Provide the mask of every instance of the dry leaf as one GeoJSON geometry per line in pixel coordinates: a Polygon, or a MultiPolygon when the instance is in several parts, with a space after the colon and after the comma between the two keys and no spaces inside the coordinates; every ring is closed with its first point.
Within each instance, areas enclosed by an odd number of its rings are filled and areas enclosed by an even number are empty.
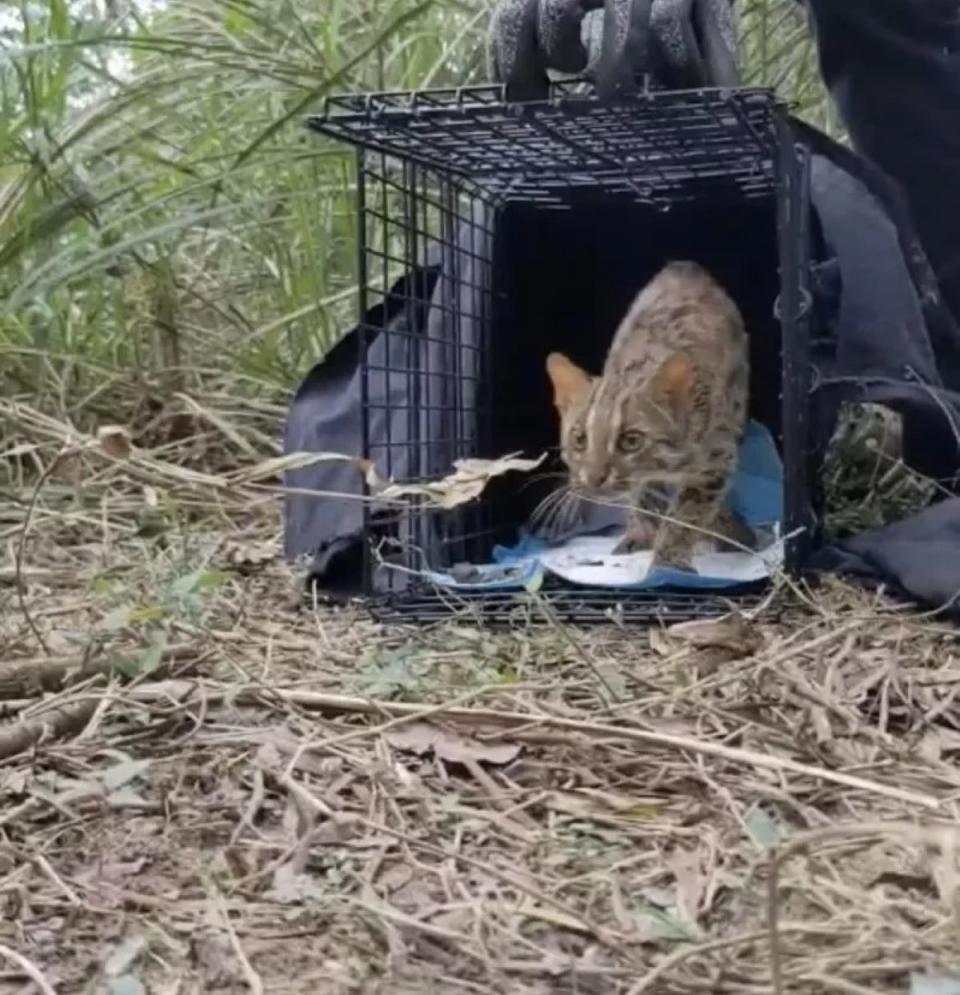
{"type": "Polygon", "coordinates": [[[572,931],[591,934],[593,929],[580,920],[565,913],[538,904],[531,899],[526,898],[517,911],[519,915],[572,931]]]}
{"type": "Polygon", "coordinates": [[[678,651],[678,645],[672,641],[664,630],[656,626],[651,626],[648,631],[648,639],[651,650],[659,656],[666,658],[671,656],[678,651]]]}
{"type": "Polygon", "coordinates": [[[641,821],[651,821],[662,815],[665,804],[661,799],[651,799],[618,795],[608,792],[585,789],[577,792],[553,791],[547,801],[548,808],[582,819],[609,819],[614,818],[641,821]]]}
{"type": "Polygon", "coordinates": [[[680,849],[671,854],[668,861],[676,882],[676,908],[679,915],[695,927],[698,921],[701,903],[706,890],[707,878],[703,870],[699,853],[680,849]]]}
{"type": "Polygon", "coordinates": [[[820,745],[830,742],[833,738],[833,731],[829,716],[825,708],[821,706],[811,706],[808,717],[809,723],[814,731],[816,742],[820,745]]]}
{"type": "Polygon", "coordinates": [[[430,880],[422,875],[414,875],[409,881],[393,889],[389,896],[390,904],[396,908],[413,913],[427,908],[434,907],[442,900],[441,896],[435,893],[430,880]]]}
{"type": "Polygon", "coordinates": [[[328,897],[322,886],[309,875],[298,871],[290,862],[281,866],[273,873],[272,886],[267,893],[267,897],[282,904],[297,904],[310,899],[321,901],[328,897]]]}
{"type": "Polygon", "coordinates": [[[763,849],[768,849],[778,844],[786,834],[784,826],[759,803],[755,803],[745,815],[744,822],[753,841],[763,849]]]}
{"type": "Polygon", "coordinates": [[[407,885],[414,878],[414,870],[406,864],[397,863],[380,874],[376,881],[377,885],[382,892],[387,895],[407,885]]]}
{"type": "Polygon", "coordinates": [[[473,909],[468,907],[459,907],[445,910],[430,916],[430,923],[432,927],[454,934],[468,935],[471,927],[475,920],[475,913],[473,909]]]}
{"type": "Polygon", "coordinates": [[[236,880],[246,879],[260,873],[268,864],[270,860],[269,851],[239,846],[226,846],[222,852],[223,861],[230,877],[236,880]]]}
{"type": "Polygon", "coordinates": [[[658,816],[666,805],[664,799],[633,796],[588,788],[582,788],[576,793],[593,799],[612,811],[629,817],[650,819],[658,816]]]}
{"type": "Polygon", "coordinates": [[[930,865],[931,875],[937,888],[944,909],[949,912],[953,909],[960,893],[960,874],[958,874],[958,850],[956,833],[951,829],[944,828],[941,849],[932,859],[930,865]]]}
{"type": "Polygon", "coordinates": [[[287,796],[286,804],[281,819],[281,825],[288,839],[295,841],[301,841],[313,828],[314,818],[312,813],[306,812],[293,794],[287,796]]]}
{"type": "Polygon", "coordinates": [[[733,616],[722,620],[704,620],[675,624],[666,629],[651,628],[648,636],[652,651],[665,658],[680,657],[694,661],[701,674],[730,661],[753,655],[763,647],[763,641],[760,629],[741,616],[733,616]]]}
{"type": "Polygon", "coordinates": [[[546,457],[546,452],[534,460],[521,458],[514,454],[492,460],[484,459],[462,459],[454,462],[454,472],[441,480],[423,483],[394,483],[380,477],[374,464],[368,460],[357,461],[365,475],[365,480],[372,494],[383,501],[414,497],[425,499],[428,503],[440,508],[449,510],[479,497],[490,480],[511,471],[527,472],[539,467],[546,457]]]}
{"type": "Polygon", "coordinates": [[[110,979],[108,982],[108,991],[109,995],[146,995],[146,990],[141,982],[136,976],[127,974],[120,977],[110,979]]]}
{"type": "Polygon", "coordinates": [[[207,929],[192,935],[192,959],[195,965],[201,968],[203,976],[203,983],[201,990],[208,991],[214,988],[227,988],[243,981],[242,971],[227,936],[222,931],[207,929]]]}
{"type": "Polygon", "coordinates": [[[84,460],[82,454],[74,450],[61,453],[55,459],[51,472],[51,476],[67,484],[76,485],[82,482],[84,475],[84,460]]]}
{"type": "Polygon", "coordinates": [[[738,657],[745,657],[754,653],[762,647],[761,629],[743,617],[737,615],[721,620],[708,620],[679,623],[671,626],[665,632],[670,640],[699,649],[723,649],[738,657]]]}
{"type": "Polygon", "coordinates": [[[646,909],[641,908],[637,914],[637,920],[641,933],[657,939],[673,942],[699,942],[702,938],[698,929],[679,915],[675,908],[656,908],[651,906],[646,909]]]}
{"type": "Polygon", "coordinates": [[[127,429],[121,426],[109,425],[111,426],[102,426],[97,430],[96,441],[101,451],[111,458],[120,460],[128,458],[133,453],[133,442],[132,437],[127,429]]]}
{"type": "Polygon", "coordinates": [[[148,939],[142,934],[134,934],[124,939],[111,953],[104,966],[105,973],[111,977],[118,977],[127,973],[130,968],[146,948],[148,939]]]}
{"type": "Polygon", "coordinates": [[[506,743],[484,742],[440,729],[426,722],[415,722],[397,728],[386,733],[385,738],[396,749],[412,752],[420,756],[432,752],[437,758],[451,762],[479,761],[499,765],[509,764],[517,757],[521,749],[519,745],[506,743]]]}
{"type": "Polygon", "coordinates": [[[149,759],[125,761],[108,768],[100,773],[99,779],[106,790],[112,792],[129,784],[133,781],[143,778],[152,763],[149,759]]]}
{"type": "Polygon", "coordinates": [[[28,771],[24,770],[10,770],[0,774],[0,792],[16,796],[21,796],[26,793],[30,779],[28,771]]]}
{"type": "Polygon", "coordinates": [[[147,863],[145,857],[134,861],[97,864],[76,873],[75,879],[83,888],[87,899],[97,906],[108,908],[118,907],[126,901],[122,891],[126,879],[140,874],[147,863]]]}
{"type": "Polygon", "coordinates": [[[253,543],[233,541],[225,543],[223,554],[224,561],[228,567],[242,574],[247,575],[263,567],[274,560],[277,555],[277,548],[272,543],[253,543]]]}

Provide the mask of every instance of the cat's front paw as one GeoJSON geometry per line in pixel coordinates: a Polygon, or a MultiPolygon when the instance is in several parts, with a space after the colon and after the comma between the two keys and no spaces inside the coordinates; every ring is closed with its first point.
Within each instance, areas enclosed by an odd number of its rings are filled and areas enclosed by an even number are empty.
{"type": "Polygon", "coordinates": [[[723,508],[718,515],[713,531],[720,537],[718,545],[721,550],[739,552],[756,549],[757,541],[755,533],[732,509],[723,508]]]}
{"type": "Polygon", "coordinates": [[[638,520],[630,523],[626,533],[613,551],[613,555],[625,555],[633,553],[650,551],[653,546],[657,531],[656,525],[648,520],[638,520]]]}
{"type": "Polygon", "coordinates": [[[650,550],[650,542],[643,536],[637,536],[627,533],[614,548],[611,555],[617,556],[626,555],[650,550]]]}
{"type": "Polygon", "coordinates": [[[668,553],[660,552],[655,554],[652,567],[692,573],[697,573],[693,565],[692,554],[678,551],[668,553]]]}
{"type": "Polygon", "coordinates": [[[685,532],[673,534],[669,532],[663,538],[654,553],[653,566],[663,568],[695,573],[693,565],[693,548],[694,542],[686,535],[685,532]]]}
{"type": "Polygon", "coordinates": [[[633,513],[628,523],[626,534],[613,551],[613,555],[625,555],[638,552],[650,551],[653,546],[657,533],[657,523],[650,518],[641,514],[633,513]]]}

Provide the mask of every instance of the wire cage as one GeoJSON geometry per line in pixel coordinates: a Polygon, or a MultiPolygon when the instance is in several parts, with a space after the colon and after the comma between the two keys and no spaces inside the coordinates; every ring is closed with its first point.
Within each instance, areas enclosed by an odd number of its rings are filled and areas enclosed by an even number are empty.
{"type": "MultiPolygon", "coordinates": [[[[806,462],[807,439],[809,256],[807,168],[804,152],[795,145],[785,109],[767,90],[647,92],[606,105],[572,84],[555,84],[549,101],[507,104],[500,86],[334,97],[309,126],[357,148],[358,271],[364,452],[381,474],[396,480],[434,479],[449,473],[455,460],[555,449],[558,436],[542,362],[549,351],[563,348],[598,370],[619,319],[635,290],[670,258],[696,258],[718,274],[741,306],[751,335],[752,413],[774,432],[785,467],[786,569],[797,571],[810,540],[811,500],[806,462]]],[[[384,618],[431,620],[469,605],[488,618],[509,619],[517,600],[501,591],[471,592],[438,589],[428,574],[490,561],[495,544],[509,542],[548,486],[506,476],[490,484],[481,499],[453,509],[365,504],[366,586],[384,618]]],[[[755,588],[722,592],[574,590],[559,585],[541,590],[560,617],[574,621],[681,619],[729,611],[730,597],[755,595],[755,588]]]]}

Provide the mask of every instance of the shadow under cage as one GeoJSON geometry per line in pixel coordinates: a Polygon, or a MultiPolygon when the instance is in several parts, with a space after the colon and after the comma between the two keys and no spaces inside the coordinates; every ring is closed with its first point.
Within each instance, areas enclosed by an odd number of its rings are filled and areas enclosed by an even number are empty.
{"type": "MultiPolygon", "coordinates": [[[[548,353],[559,349],[589,370],[599,372],[615,329],[637,291],[670,259],[692,259],[704,265],[738,302],[751,342],[751,416],[771,430],[783,461],[785,564],[795,573],[810,546],[813,522],[808,459],[810,217],[805,152],[795,146],[785,111],[769,92],[755,90],[650,93],[608,105],[559,84],[549,102],[504,104],[500,87],[332,98],[311,127],[357,146],[359,329],[362,450],[381,476],[406,481],[443,478],[457,459],[557,452],[558,425],[543,364],[548,353]]],[[[510,592],[441,589],[425,575],[490,561],[496,544],[509,544],[557,479],[555,454],[539,474],[508,474],[492,481],[479,499],[447,510],[421,505],[363,506],[365,587],[385,617],[430,620],[468,603],[498,617],[517,604],[510,592]]],[[[587,589],[554,583],[541,590],[564,619],[588,621],[615,613],[625,620],[696,617],[728,610],[730,597],[756,593],[755,585],[713,593],[703,591],[587,589]]]]}

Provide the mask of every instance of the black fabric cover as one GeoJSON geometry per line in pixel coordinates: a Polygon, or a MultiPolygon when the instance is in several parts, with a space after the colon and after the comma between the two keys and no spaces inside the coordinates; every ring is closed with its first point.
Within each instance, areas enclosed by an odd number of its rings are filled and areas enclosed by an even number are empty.
{"type": "Polygon", "coordinates": [[[822,76],[847,126],[854,147],[902,185],[921,240],[953,314],[960,315],[960,65],[960,3],[956,0],[806,0],[817,43],[822,76]]]}
{"type": "MultiPolygon", "coordinates": [[[[940,380],[949,393],[926,391],[926,404],[917,392],[907,403],[902,383],[872,383],[871,398],[905,412],[905,452],[911,464],[956,488],[958,426],[956,392],[960,390],[960,341],[951,315],[960,316],[960,2],[956,0],[805,0],[817,41],[822,76],[841,113],[859,157],[843,154],[845,168],[871,176],[872,185],[899,232],[904,255],[924,306],[924,317],[940,380]]],[[[960,589],[960,502],[953,498],[909,519],[822,550],[813,561],[819,569],[849,573],[867,581],[887,583],[929,607],[957,611],[957,593],[960,589]]]]}
{"type": "Polygon", "coordinates": [[[821,571],[843,573],[859,579],[872,586],[883,585],[931,609],[939,609],[957,615],[960,595],[960,498],[953,498],[941,502],[916,515],[878,530],[852,538],[842,544],[825,548],[817,554],[817,564],[821,571]]]}
{"type": "MultiPolygon", "coordinates": [[[[817,382],[811,399],[815,455],[821,453],[841,402],[864,401],[886,404],[904,415],[905,457],[917,469],[953,487],[960,462],[960,334],[943,297],[960,307],[960,272],[954,264],[960,229],[956,144],[960,143],[960,64],[953,48],[959,0],[809,0],[826,79],[865,154],[856,154],[797,122],[797,136],[812,150],[812,199],[823,240],[815,280],[817,382]],[[881,106],[875,92],[889,92],[891,103],[881,106]]],[[[819,550],[811,566],[887,584],[931,607],[952,606],[960,586],[960,499],[951,499],[901,523],[819,550]]],[[[319,582],[329,588],[353,589],[358,582],[360,509],[357,503],[314,499],[296,489],[360,493],[359,474],[342,464],[323,463],[289,473],[285,528],[287,556],[312,555],[319,582]]],[[[308,374],[290,409],[284,449],[359,453],[362,447],[358,333],[353,331],[308,374]]],[[[408,275],[399,295],[413,288],[421,305],[413,315],[416,331],[441,331],[454,273],[460,286],[475,284],[469,269],[490,259],[491,243],[429,262],[428,268],[408,275]]],[[[425,466],[394,466],[393,474],[445,472],[450,464],[438,450],[425,466]]],[[[433,334],[416,347],[434,364],[444,361],[433,334]]],[[[382,337],[372,340],[370,356],[378,366],[384,346],[382,337]]],[[[469,320],[460,323],[460,337],[476,336],[479,325],[469,320]]],[[[564,294],[596,293],[596,287],[563,286],[564,294]]],[[[407,323],[410,312],[399,307],[388,320],[407,323]]],[[[381,312],[365,315],[364,324],[378,326],[385,316],[381,312]]],[[[386,386],[373,379],[369,386],[373,400],[386,386]]],[[[481,313],[474,302],[460,300],[468,315],[481,313]]]]}

